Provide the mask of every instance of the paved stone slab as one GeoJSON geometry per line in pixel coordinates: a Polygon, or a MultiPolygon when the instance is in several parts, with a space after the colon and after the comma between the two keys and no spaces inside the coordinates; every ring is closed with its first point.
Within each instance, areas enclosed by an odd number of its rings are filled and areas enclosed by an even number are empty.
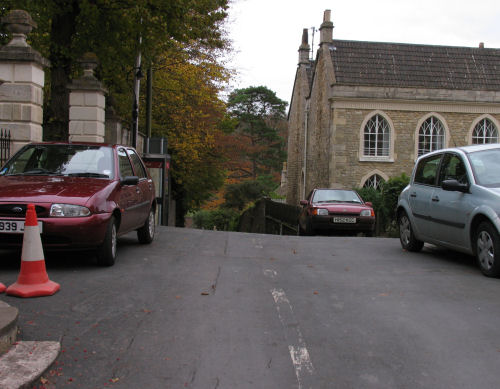
{"type": "Polygon", "coordinates": [[[16,389],[29,387],[29,385],[39,378],[54,361],[57,357],[60,351],[60,343],[51,341],[23,341],[16,344],[6,353],[0,357],[0,389],[16,389]]]}
{"type": "Polygon", "coordinates": [[[15,342],[17,334],[17,321],[19,313],[17,308],[9,306],[9,305],[1,301],[0,302],[0,355],[8,350],[12,344],[15,342]]]}

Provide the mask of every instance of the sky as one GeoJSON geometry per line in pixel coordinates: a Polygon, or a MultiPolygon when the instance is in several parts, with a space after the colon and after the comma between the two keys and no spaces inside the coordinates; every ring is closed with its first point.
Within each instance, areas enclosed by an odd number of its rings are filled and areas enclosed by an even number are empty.
{"type": "MultiPolygon", "coordinates": [[[[331,20],[334,26],[333,38],[349,40],[410,43],[456,46],[478,47],[482,41],[486,48],[500,48],[500,1],[494,0],[350,0],[232,0],[227,25],[228,34],[233,46],[233,52],[228,59],[230,67],[235,69],[237,73],[230,87],[234,89],[252,86],[265,86],[276,93],[281,100],[290,101],[298,59],[298,52],[304,28],[319,28],[323,20],[324,10],[331,9],[331,20]]],[[[314,48],[316,52],[319,41],[319,30],[314,35],[314,48]]],[[[308,43],[312,44],[311,29],[308,43]]]]}

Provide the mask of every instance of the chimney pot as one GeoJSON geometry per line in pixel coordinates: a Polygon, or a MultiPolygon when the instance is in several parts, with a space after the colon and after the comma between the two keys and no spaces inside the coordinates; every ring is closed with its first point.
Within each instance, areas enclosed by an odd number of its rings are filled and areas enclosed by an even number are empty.
{"type": "Polygon", "coordinates": [[[320,27],[320,44],[327,43],[331,43],[333,38],[333,29],[334,27],[332,22],[331,21],[331,10],[326,10],[325,9],[324,14],[323,22],[320,27]]]}
{"type": "Polygon", "coordinates": [[[484,48],[484,42],[480,42],[479,44],[479,48],[482,49],[484,48]]]}
{"type": "Polygon", "coordinates": [[[304,27],[302,37],[302,42],[299,48],[299,65],[302,64],[308,64],[309,62],[309,57],[310,47],[308,43],[308,29],[304,27]]]}

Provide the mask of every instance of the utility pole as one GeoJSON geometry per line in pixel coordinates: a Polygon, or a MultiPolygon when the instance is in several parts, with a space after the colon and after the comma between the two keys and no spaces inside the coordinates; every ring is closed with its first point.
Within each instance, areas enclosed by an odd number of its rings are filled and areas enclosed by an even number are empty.
{"type": "Polygon", "coordinates": [[[147,83],[146,106],[146,137],[147,135],[146,153],[150,153],[149,146],[149,139],[151,139],[152,133],[152,77],[153,73],[151,64],[149,64],[147,72],[147,83]]]}
{"type": "MultiPolygon", "coordinates": [[[[141,69],[141,54],[142,36],[140,33],[138,41],[139,45],[134,71],[134,98],[132,110],[132,147],[137,148],[138,137],[139,117],[139,108],[140,86],[140,81],[143,77],[141,69]]],[[[141,26],[142,24],[142,17],[141,19],[141,26]]]]}

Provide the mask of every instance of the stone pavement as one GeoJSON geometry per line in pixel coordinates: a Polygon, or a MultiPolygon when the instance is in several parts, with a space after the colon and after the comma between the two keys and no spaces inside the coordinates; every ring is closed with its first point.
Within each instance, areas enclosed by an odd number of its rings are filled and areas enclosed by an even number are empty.
{"type": "Polygon", "coordinates": [[[8,389],[29,388],[52,364],[59,354],[61,346],[59,342],[47,341],[16,341],[18,329],[17,325],[18,315],[18,309],[0,301],[0,389],[8,389]]]}

